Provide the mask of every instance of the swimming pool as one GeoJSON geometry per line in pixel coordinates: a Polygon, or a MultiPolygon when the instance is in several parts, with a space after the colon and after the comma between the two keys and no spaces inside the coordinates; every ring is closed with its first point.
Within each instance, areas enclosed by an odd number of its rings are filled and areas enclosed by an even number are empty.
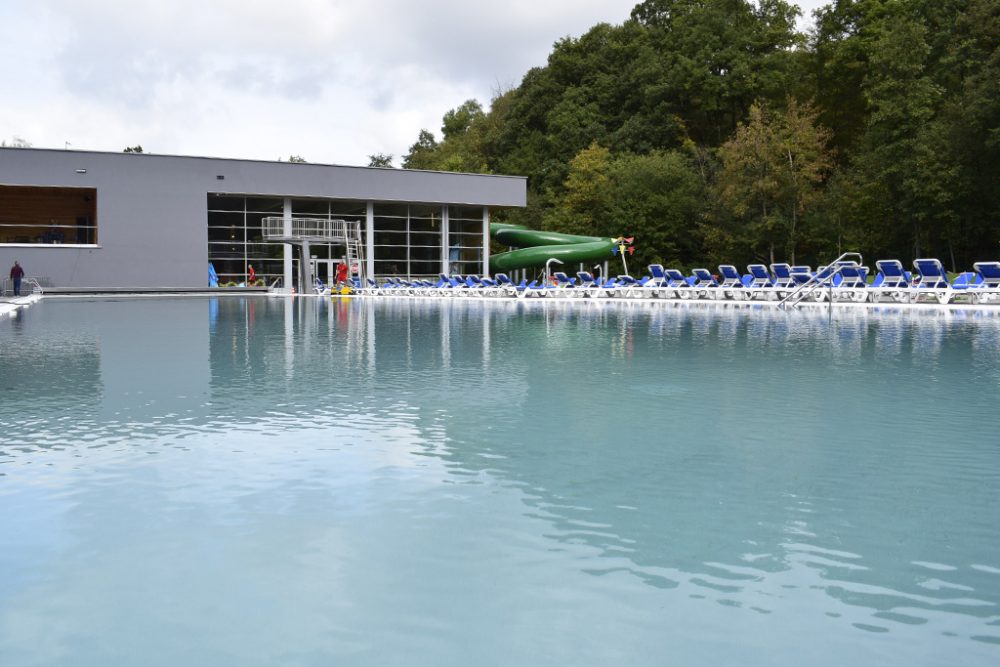
{"type": "Polygon", "coordinates": [[[5,665],[208,664],[488,664],[993,665],[1000,657],[1000,433],[995,415],[1000,376],[1000,317],[991,311],[882,308],[780,311],[765,305],[285,299],[230,297],[44,301],[0,322],[0,662],[5,665]]]}

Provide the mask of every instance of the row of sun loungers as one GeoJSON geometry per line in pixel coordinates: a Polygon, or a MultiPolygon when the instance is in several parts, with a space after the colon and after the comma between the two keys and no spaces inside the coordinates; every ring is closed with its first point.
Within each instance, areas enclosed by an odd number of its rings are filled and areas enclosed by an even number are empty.
{"type": "Polygon", "coordinates": [[[690,275],[658,264],[649,265],[649,275],[639,279],[628,276],[600,279],[585,271],[578,272],[575,278],[557,271],[549,284],[539,280],[516,282],[502,272],[491,278],[440,274],[437,281],[390,278],[381,283],[371,280],[364,284],[355,279],[354,292],[366,295],[382,294],[391,295],[547,298],[633,298],[698,299],[791,302],[800,301],[877,302],[886,301],[911,303],[931,300],[943,304],[954,302],[986,303],[1000,300],[1000,262],[979,262],[974,265],[974,271],[962,273],[951,281],[939,259],[919,259],[914,261],[914,272],[907,271],[899,260],[878,260],[875,278],[869,282],[869,268],[854,262],[840,262],[814,270],[807,266],[750,264],[744,274],[732,265],[719,265],[716,275],[704,268],[695,268],[690,275]]]}

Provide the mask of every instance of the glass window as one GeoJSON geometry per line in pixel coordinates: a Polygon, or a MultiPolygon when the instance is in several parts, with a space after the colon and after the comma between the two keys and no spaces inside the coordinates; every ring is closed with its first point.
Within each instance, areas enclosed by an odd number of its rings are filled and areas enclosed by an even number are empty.
{"type": "Polygon", "coordinates": [[[437,219],[410,218],[410,232],[435,232],[440,233],[441,229],[441,221],[437,219]]]}
{"type": "Polygon", "coordinates": [[[409,208],[407,204],[397,204],[375,203],[374,208],[374,215],[377,217],[384,217],[388,216],[395,217],[400,217],[404,218],[408,217],[409,208]]]}
{"type": "Polygon", "coordinates": [[[321,199],[293,199],[291,203],[293,215],[303,217],[317,217],[328,218],[330,206],[329,200],[321,199]]]}
{"type": "Polygon", "coordinates": [[[246,211],[261,212],[273,214],[282,214],[284,210],[284,199],[271,197],[246,197],[246,211]]]}
{"type": "Polygon", "coordinates": [[[376,246],[374,250],[374,257],[376,261],[380,261],[385,260],[400,263],[404,268],[407,261],[407,249],[404,244],[399,246],[376,246]]]}
{"type": "Polygon", "coordinates": [[[97,244],[96,205],[97,191],[93,188],[38,187],[29,186],[0,186],[0,244],[97,244]]]}
{"type": "Polygon", "coordinates": [[[481,222],[483,218],[483,207],[453,206],[449,206],[449,220],[472,220],[481,222]]]}
{"type": "Polygon", "coordinates": [[[330,206],[331,214],[335,217],[354,216],[363,220],[367,214],[367,204],[363,201],[337,200],[330,200],[330,206]]]}
{"type": "Polygon", "coordinates": [[[441,242],[441,237],[440,233],[436,234],[424,233],[410,233],[410,245],[415,247],[419,246],[426,247],[440,248],[441,242]]]}
{"type": "Polygon", "coordinates": [[[407,218],[396,218],[376,217],[374,220],[374,229],[377,231],[391,231],[406,232],[407,228],[407,218]]]}
{"type": "Polygon", "coordinates": [[[208,193],[208,211],[236,211],[243,212],[245,209],[245,198],[242,196],[238,196],[216,193],[208,193]]]}

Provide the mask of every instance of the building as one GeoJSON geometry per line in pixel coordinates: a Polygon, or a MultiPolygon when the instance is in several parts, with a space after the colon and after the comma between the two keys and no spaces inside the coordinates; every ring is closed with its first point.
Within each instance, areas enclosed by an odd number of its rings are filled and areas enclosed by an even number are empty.
{"type": "Polygon", "coordinates": [[[311,274],[329,282],[346,253],[345,247],[313,238],[307,245],[284,242],[266,233],[266,219],[356,222],[361,238],[361,260],[353,268],[367,276],[435,277],[440,272],[488,274],[489,222],[493,208],[526,206],[526,178],[518,177],[146,154],[0,148],[0,268],[19,260],[27,274],[52,287],[113,288],[206,288],[208,267],[211,262],[222,284],[245,282],[251,268],[266,285],[311,284],[311,274]]]}

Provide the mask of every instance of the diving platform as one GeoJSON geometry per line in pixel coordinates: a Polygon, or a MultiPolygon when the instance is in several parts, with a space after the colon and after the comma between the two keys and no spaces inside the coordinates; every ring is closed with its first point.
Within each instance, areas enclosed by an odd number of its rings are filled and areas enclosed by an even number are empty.
{"type": "MultiPolygon", "coordinates": [[[[336,219],[301,217],[269,216],[262,219],[262,235],[265,241],[276,241],[299,246],[303,260],[301,264],[302,269],[301,282],[303,292],[310,291],[314,281],[310,267],[310,245],[314,243],[337,245],[345,247],[344,257],[353,277],[359,277],[364,285],[366,279],[364,256],[360,222],[336,219]],[[357,274],[353,273],[353,268],[357,266],[357,274]]],[[[288,275],[285,280],[286,286],[292,283],[288,275]]]]}

